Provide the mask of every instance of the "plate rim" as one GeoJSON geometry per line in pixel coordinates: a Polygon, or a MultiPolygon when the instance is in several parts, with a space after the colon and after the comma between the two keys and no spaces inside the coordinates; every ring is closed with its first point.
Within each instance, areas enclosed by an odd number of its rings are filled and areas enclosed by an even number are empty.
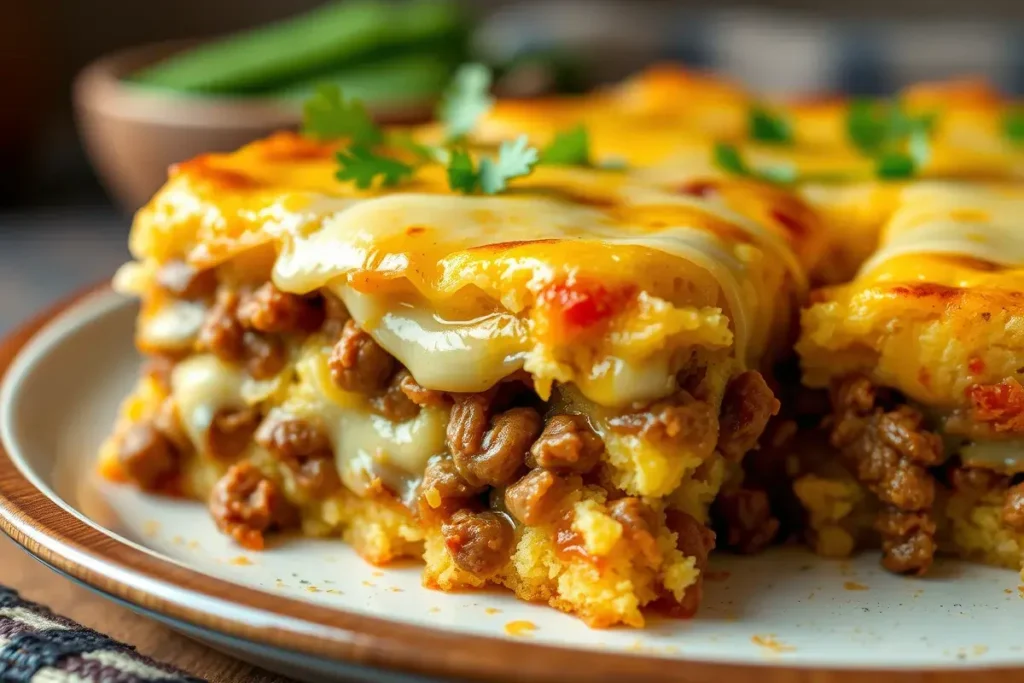
{"type": "MultiPolygon", "coordinates": [[[[1024,673],[1024,667],[942,667],[911,670],[887,668],[827,668],[811,665],[779,664],[766,660],[764,665],[739,664],[576,649],[534,641],[520,641],[441,630],[308,603],[215,578],[134,547],[78,518],[39,489],[22,473],[0,441],[0,529],[36,558],[98,591],[171,619],[258,644],[270,645],[304,655],[411,674],[495,681],[642,681],[656,683],[682,680],[698,683],[727,680],[737,683],[767,678],[773,683],[865,683],[882,674],[891,682],[968,683],[1008,683],[1024,673]]],[[[0,339],[0,386],[6,387],[15,377],[9,372],[23,350],[54,322],[94,296],[113,295],[108,280],[72,293],[0,339]]]]}

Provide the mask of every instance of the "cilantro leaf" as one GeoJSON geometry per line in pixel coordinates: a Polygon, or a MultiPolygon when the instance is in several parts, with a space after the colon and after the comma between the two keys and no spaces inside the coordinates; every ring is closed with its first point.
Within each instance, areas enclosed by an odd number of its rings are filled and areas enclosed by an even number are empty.
{"type": "Polygon", "coordinates": [[[1012,109],[1005,114],[1003,121],[1003,131],[1006,137],[1014,144],[1024,144],[1024,109],[1012,109]]]}
{"type": "Polygon", "coordinates": [[[303,132],[312,137],[323,140],[347,138],[355,145],[371,145],[379,143],[383,138],[383,133],[367,112],[363,104],[357,100],[344,98],[340,88],[332,84],[323,84],[317,88],[316,93],[303,104],[303,132]]]}
{"type": "Polygon", "coordinates": [[[725,143],[716,143],[713,153],[714,163],[724,171],[741,176],[749,176],[750,172],[738,149],[733,145],[725,143]]]}
{"type": "Polygon", "coordinates": [[[937,116],[934,112],[917,115],[908,114],[898,103],[879,103],[860,100],[851,103],[847,115],[847,132],[852,142],[864,153],[874,158],[876,176],[885,179],[900,179],[912,177],[926,164],[931,155],[931,145],[930,136],[934,128],[937,116]]]}
{"type": "Polygon", "coordinates": [[[455,74],[452,82],[445,92],[439,106],[437,114],[445,128],[448,141],[460,140],[472,130],[479,119],[493,106],[494,100],[489,94],[492,78],[490,70],[481,64],[467,64],[460,67],[455,74]]]}
{"type": "Polygon", "coordinates": [[[713,155],[714,163],[723,170],[734,175],[740,176],[775,184],[790,184],[796,181],[798,176],[796,169],[790,165],[783,165],[771,166],[760,169],[751,168],[743,158],[738,148],[734,145],[727,143],[720,142],[715,144],[713,155]]]}
{"type": "Polygon", "coordinates": [[[875,172],[878,177],[884,179],[904,179],[913,177],[917,170],[918,166],[914,159],[908,153],[896,151],[884,153],[876,158],[875,172]]]}
{"type": "Polygon", "coordinates": [[[569,166],[591,166],[590,155],[589,135],[586,127],[581,124],[575,127],[565,131],[558,132],[550,143],[540,152],[540,162],[545,164],[569,166]]]}
{"type": "Polygon", "coordinates": [[[476,189],[479,182],[479,177],[471,156],[463,149],[452,149],[447,169],[448,182],[451,189],[467,194],[473,193],[476,189]]]}
{"type": "Polygon", "coordinates": [[[523,135],[512,141],[506,141],[501,144],[497,158],[486,158],[481,160],[478,167],[474,163],[472,158],[466,150],[457,148],[451,151],[447,172],[450,189],[469,194],[479,190],[485,194],[493,195],[503,191],[511,180],[528,175],[538,162],[539,155],[537,149],[529,146],[527,136],[523,135]]]}
{"type": "Polygon", "coordinates": [[[353,145],[350,149],[336,153],[336,159],[340,167],[334,176],[340,181],[354,181],[357,187],[361,189],[369,189],[379,176],[381,186],[390,187],[413,174],[413,167],[397,160],[375,154],[370,148],[362,145],[353,145]]]}
{"type": "Polygon", "coordinates": [[[856,147],[864,151],[872,151],[880,147],[886,136],[886,125],[885,120],[873,102],[866,100],[854,100],[848,107],[846,122],[847,134],[856,147]]]}
{"type": "Polygon", "coordinates": [[[790,123],[780,116],[760,106],[752,106],[748,113],[748,132],[751,138],[760,142],[775,144],[788,144],[793,142],[793,135],[790,123]]]}
{"type": "Polygon", "coordinates": [[[500,146],[498,157],[494,159],[485,159],[481,161],[479,169],[479,183],[481,191],[487,194],[495,194],[505,189],[510,180],[528,175],[532,172],[534,166],[538,163],[539,155],[536,148],[529,146],[527,136],[522,134],[516,140],[503,142],[500,146]]]}

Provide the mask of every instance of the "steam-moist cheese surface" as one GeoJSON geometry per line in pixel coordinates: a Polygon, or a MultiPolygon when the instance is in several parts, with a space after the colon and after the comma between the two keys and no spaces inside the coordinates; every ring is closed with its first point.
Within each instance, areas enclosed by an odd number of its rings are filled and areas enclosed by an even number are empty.
{"type": "Polygon", "coordinates": [[[972,258],[1006,267],[1024,267],[1024,244],[1019,227],[1024,191],[1007,185],[982,186],[948,182],[927,182],[905,188],[902,193],[903,206],[891,218],[882,235],[882,245],[861,268],[861,274],[869,274],[883,264],[901,256],[916,254],[942,254],[972,258]]]}
{"type": "MultiPolygon", "coordinates": [[[[729,242],[749,241],[788,265],[799,283],[803,276],[792,252],[776,234],[709,202],[666,194],[648,206],[664,206],[666,215],[654,225],[632,222],[628,207],[622,216],[553,199],[526,197],[454,197],[420,194],[402,194],[364,200],[337,210],[333,200],[314,200],[306,211],[321,217],[318,227],[287,232],[283,251],[274,268],[274,282],[285,291],[304,292],[331,285],[363,328],[406,366],[419,381],[434,389],[463,392],[482,391],[525,364],[530,347],[528,322],[516,315],[517,301],[507,301],[513,312],[483,312],[471,319],[446,320],[410,296],[383,294],[352,284],[350,276],[361,272],[380,279],[402,278],[410,282],[417,293],[434,301],[459,297],[484,278],[496,283],[525,281],[526,290],[536,293],[558,278],[558,268],[567,265],[584,272],[588,247],[635,247],[663,252],[711,273],[722,290],[734,328],[736,355],[745,360],[750,344],[760,347],[766,324],[760,319],[766,306],[747,272],[752,265],[729,242]],[[578,241],[581,259],[575,264],[557,264],[545,256],[546,241],[578,241]],[[710,226],[714,221],[730,231],[728,242],[710,226]],[[672,208],[688,210],[684,215],[672,216],[672,208]],[[526,247],[525,255],[510,254],[518,247],[526,247]]],[[[646,399],[667,393],[665,378],[671,374],[666,367],[621,366],[619,373],[626,376],[616,387],[615,403],[646,399]]],[[[637,250],[622,251],[624,259],[637,250]]]]}
{"type": "Polygon", "coordinates": [[[184,258],[204,268],[270,242],[278,252],[272,279],[280,289],[300,294],[327,287],[340,297],[356,321],[428,388],[459,392],[482,391],[522,367],[532,373],[543,397],[554,381],[573,381],[590,400],[609,406],[657,398],[672,392],[681,348],[727,349],[743,364],[757,365],[780,324],[778,291],[801,294],[807,278],[790,241],[807,238],[737,212],[720,199],[693,196],[674,190],[682,182],[658,185],[625,172],[541,166],[501,196],[466,196],[450,193],[442,169],[425,168],[410,182],[390,191],[368,192],[334,180],[332,160],[310,141],[285,135],[259,142],[230,155],[209,155],[184,165],[137,219],[132,239],[133,251],[140,260],[167,260],[168,243],[184,258]],[[571,342],[554,339],[536,313],[557,287],[594,291],[618,300],[622,309],[607,314],[612,323],[596,331],[604,346],[586,345],[590,358],[565,360],[571,342]],[[630,355],[608,350],[629,346],[630,355]]]}

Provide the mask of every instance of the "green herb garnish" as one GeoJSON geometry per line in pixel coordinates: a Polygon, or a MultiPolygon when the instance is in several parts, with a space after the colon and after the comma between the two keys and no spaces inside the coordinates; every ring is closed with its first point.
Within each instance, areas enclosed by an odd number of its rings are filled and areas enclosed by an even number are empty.
{"type": "Polygon", "coordinates": [[[475,191],[479,181],[479,177],[472,158],[465,149],[452,149],[450,156],[447,171],[448,180],[450,189],[469,194],[475,191]]]}
{"type": "Polygon", "coordinates": [[[781,165],[755,169],[747,164],[736,145],[720,142],[715,144],[713,152],[713,158],[716,165],[723,170],[734,175],[750,178],[776,184],[790,184],[796,181],[797,177],[796,169],[788,165],[781,165]]]}
{"type": "Polygon", "coordinates": [[[1008,110],[1003,119],[1003,131],[1006,137],[1014,144],[1024,144],[1024,109],[1018,109],[1008,110]]]}
{"type": "MultiPolygon", "coordinates": [[[[405,135],[387,134],[377,126],[359,101],[345,98],[335,85],[323,85],[304,105],[303,132],[309,136],[323,140],[348,139],[348,147],[336,153],[338,168],[335,175],[338,180],[354,182],[359,189],[367,189],[376,185],[389,188],[412,176],[418,165],[437,163],[446,165],[450,189],[467,194],[478,192],[490,195],[503,191],[511,180],[528,175],[540,160],[540,152],[530,145],[525,135],[501,144],[496,157],[483,159],[477,164],[466,150],[458,145],[493,104],[489,91],[491,80],[490,71],[482,65],[470,64],[459,69],[439,108],[439,116],[446,126],[446,142],[439,146],[424,145],[405,135]],[[417,159],[413,165],[379,153],[374,148],[382,143],[406,151],[417,159]]],[[[578,127],[557,135],[545,149],[546,163],[590,165],[588,136],[584,127],[578,127]]]]}
{"type": "Polygon", "coordinates": [[[586,128],[581,124],[573,128],[557,133],[554,138],[540,153],[540,162],[544,164],[568,166],[591,166],[590,154],[589,135],[586,128]]]}
{"type": "Polygon", "coordinates": [[[539,161],[539,152],[529,145],[526,135],[521,135],[516,140],[503,142],[500,146],[498,155],[495,159],[488,158],[482,159],[477,167],[466,150],[457,149],[452,151],[447,170],[450,189],[469,194],[478,191],[490,195],[503,191],[511,180],[528,175],[539,161]]]}
{"type": "Polygon", "coordinates": [[[477,122],[494,104],[494,99],[489,95],[492,78],[490,70],[481,64],[465,64],[457,70],[452,82],[446,90],[438,108],[437,116],[444,123],[447,141],[457,141],[463,139],[475,126],[477,122]]]}
{"type": "Polygon", "coordinates": [[[930,157],[931,136],[937,117],[935,113],[915,115],[907,113],[899,103],[880,103],[857,99],[849,106],[846,124],[850,140],[865,154],[874,158],[876,175],[884,179],[905,179],[915,175],[930,157]]]}
{"type": "Polygon", "coordinates": [[[379,177],[381,186],[388,187],[393,186],[402,180],[411,176],[414,170],[413,166],[394,159],[376,154],[368,147],[361,145],[354,145],[349,148],[336,154],[336,159],[340,167],[335,175],[337,179],[344,181],[354,181],[357,187],[361,189],[369,189],[379,177]]]}
{"type": "Polygon", "coordinates": [[[384,137],[383,133],[368,113],[363,103],[357,100],[344,98],[340,88],[331,84],[325,84],[318,87],[314,95],[305,102],[303,109],[303,133],[318,140],[330,140],[346,138],[354,145],[372,145],[380,143],[384,137]]]}
{"type": "Polygon", "coordinates": [[[772,144],[790,144],[793,140],[793,135],[790,123],[780,116],[760,106],[755,105],[748,111],[748,132],[750,137],[757,141],[772,144]]]}

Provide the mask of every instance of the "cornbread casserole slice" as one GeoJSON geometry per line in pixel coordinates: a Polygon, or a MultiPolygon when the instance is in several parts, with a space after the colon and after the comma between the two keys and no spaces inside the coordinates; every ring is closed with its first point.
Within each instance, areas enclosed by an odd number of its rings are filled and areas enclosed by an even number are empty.
{"type": "Polygon", "coordinates": [[[687,177],[658,185],[627,171],[541,165],[502,196],[458,195],[449,190],[443,167],[425,166],[394,190],[359,190],[334,178],[336,145],[282,133],[229,154],[210,154],[176,166],[168,183],[136,217],[129,243],[135,259],[116,276],[117,288],[142,298],[136,345],[151,359],[101,454],[102,470],[109,478],[206,501],[219,527],[247,548],[260,548],[270,532],[299,527],[305,535],[340,535],[371,563],[422,555],[425,585],[447,590],[501,583],[526,600],[543,600],[596,626],[644,623],[642,608],[656,602],[676,614],[691,615],[700,603],[702,571],[719,529],[718,544],[752,552],[770,542],[778,529],[763,492],[745,487],[741,462],[779,406],[760,371],[788,348],[807,269],[822,250],[822,232],[809,209],[783,190],[741,179],[721,179],[712,198],[678,190],[687,177]]]}
{"type": "Polygon", "coordinates": [[[1024,255],[1019,234],[1024,192],[1019,186],[931,181],[903,188],[899,205],[884,228],[881,245],[851,283],[817,291],[804,314],[800,344],[805,380],[810,386],[831,388],[833,411],[827,430],[845,468],[813,462],[795,482],[795,491],[809,511],[809,535],[823,554],[846,555],[859,544],[881,541],[885,566],[898,573],[924,573],[936,552],[943,549],[965,557],[1020,569],[1024,544],[1024,486],[1017,483],[1024,468],[1024,389],[1019,382],[1024,368],[1024,255]]]}
{"type": "Polygon", "coordinates": [[[100,456],[104,475],[152,491],[206,500],[216,524],[245,547],[258,548],[278,529],[343,538],[371,563],[422,556],[425,585],[446,590],[501,584],[526,600],[545,601],[594,625],[642,625],[645,606],[691,616],[700,603],[702,575],[712,547],[752,553],[794,530],[822,555],[845,556],[862,547],[882,547],[884,565],[897,573],[921,574],[941,551],[1019,569],[1024,545],[1024,405],[1018,208],[1024,205],[1024,114],[982,84],[954,82],[908,88],[895,103],[832,99],[765,103],[726,81],[660,67],[613,88],[581,97],[498,103],[458,136],[436,124],[401,135],[356,129],[366,140],[323,141],[284,132],[230,154],[211,154],[180,164],[132,226],[132,262],[118,273],[116,287],[142,299],[136,344],[150,359],[100,456]],[[540,165],[500,159],[511,136],[543,146],[540,165]],[[795,346],[803,375],[792,371],[795,346]]]}

